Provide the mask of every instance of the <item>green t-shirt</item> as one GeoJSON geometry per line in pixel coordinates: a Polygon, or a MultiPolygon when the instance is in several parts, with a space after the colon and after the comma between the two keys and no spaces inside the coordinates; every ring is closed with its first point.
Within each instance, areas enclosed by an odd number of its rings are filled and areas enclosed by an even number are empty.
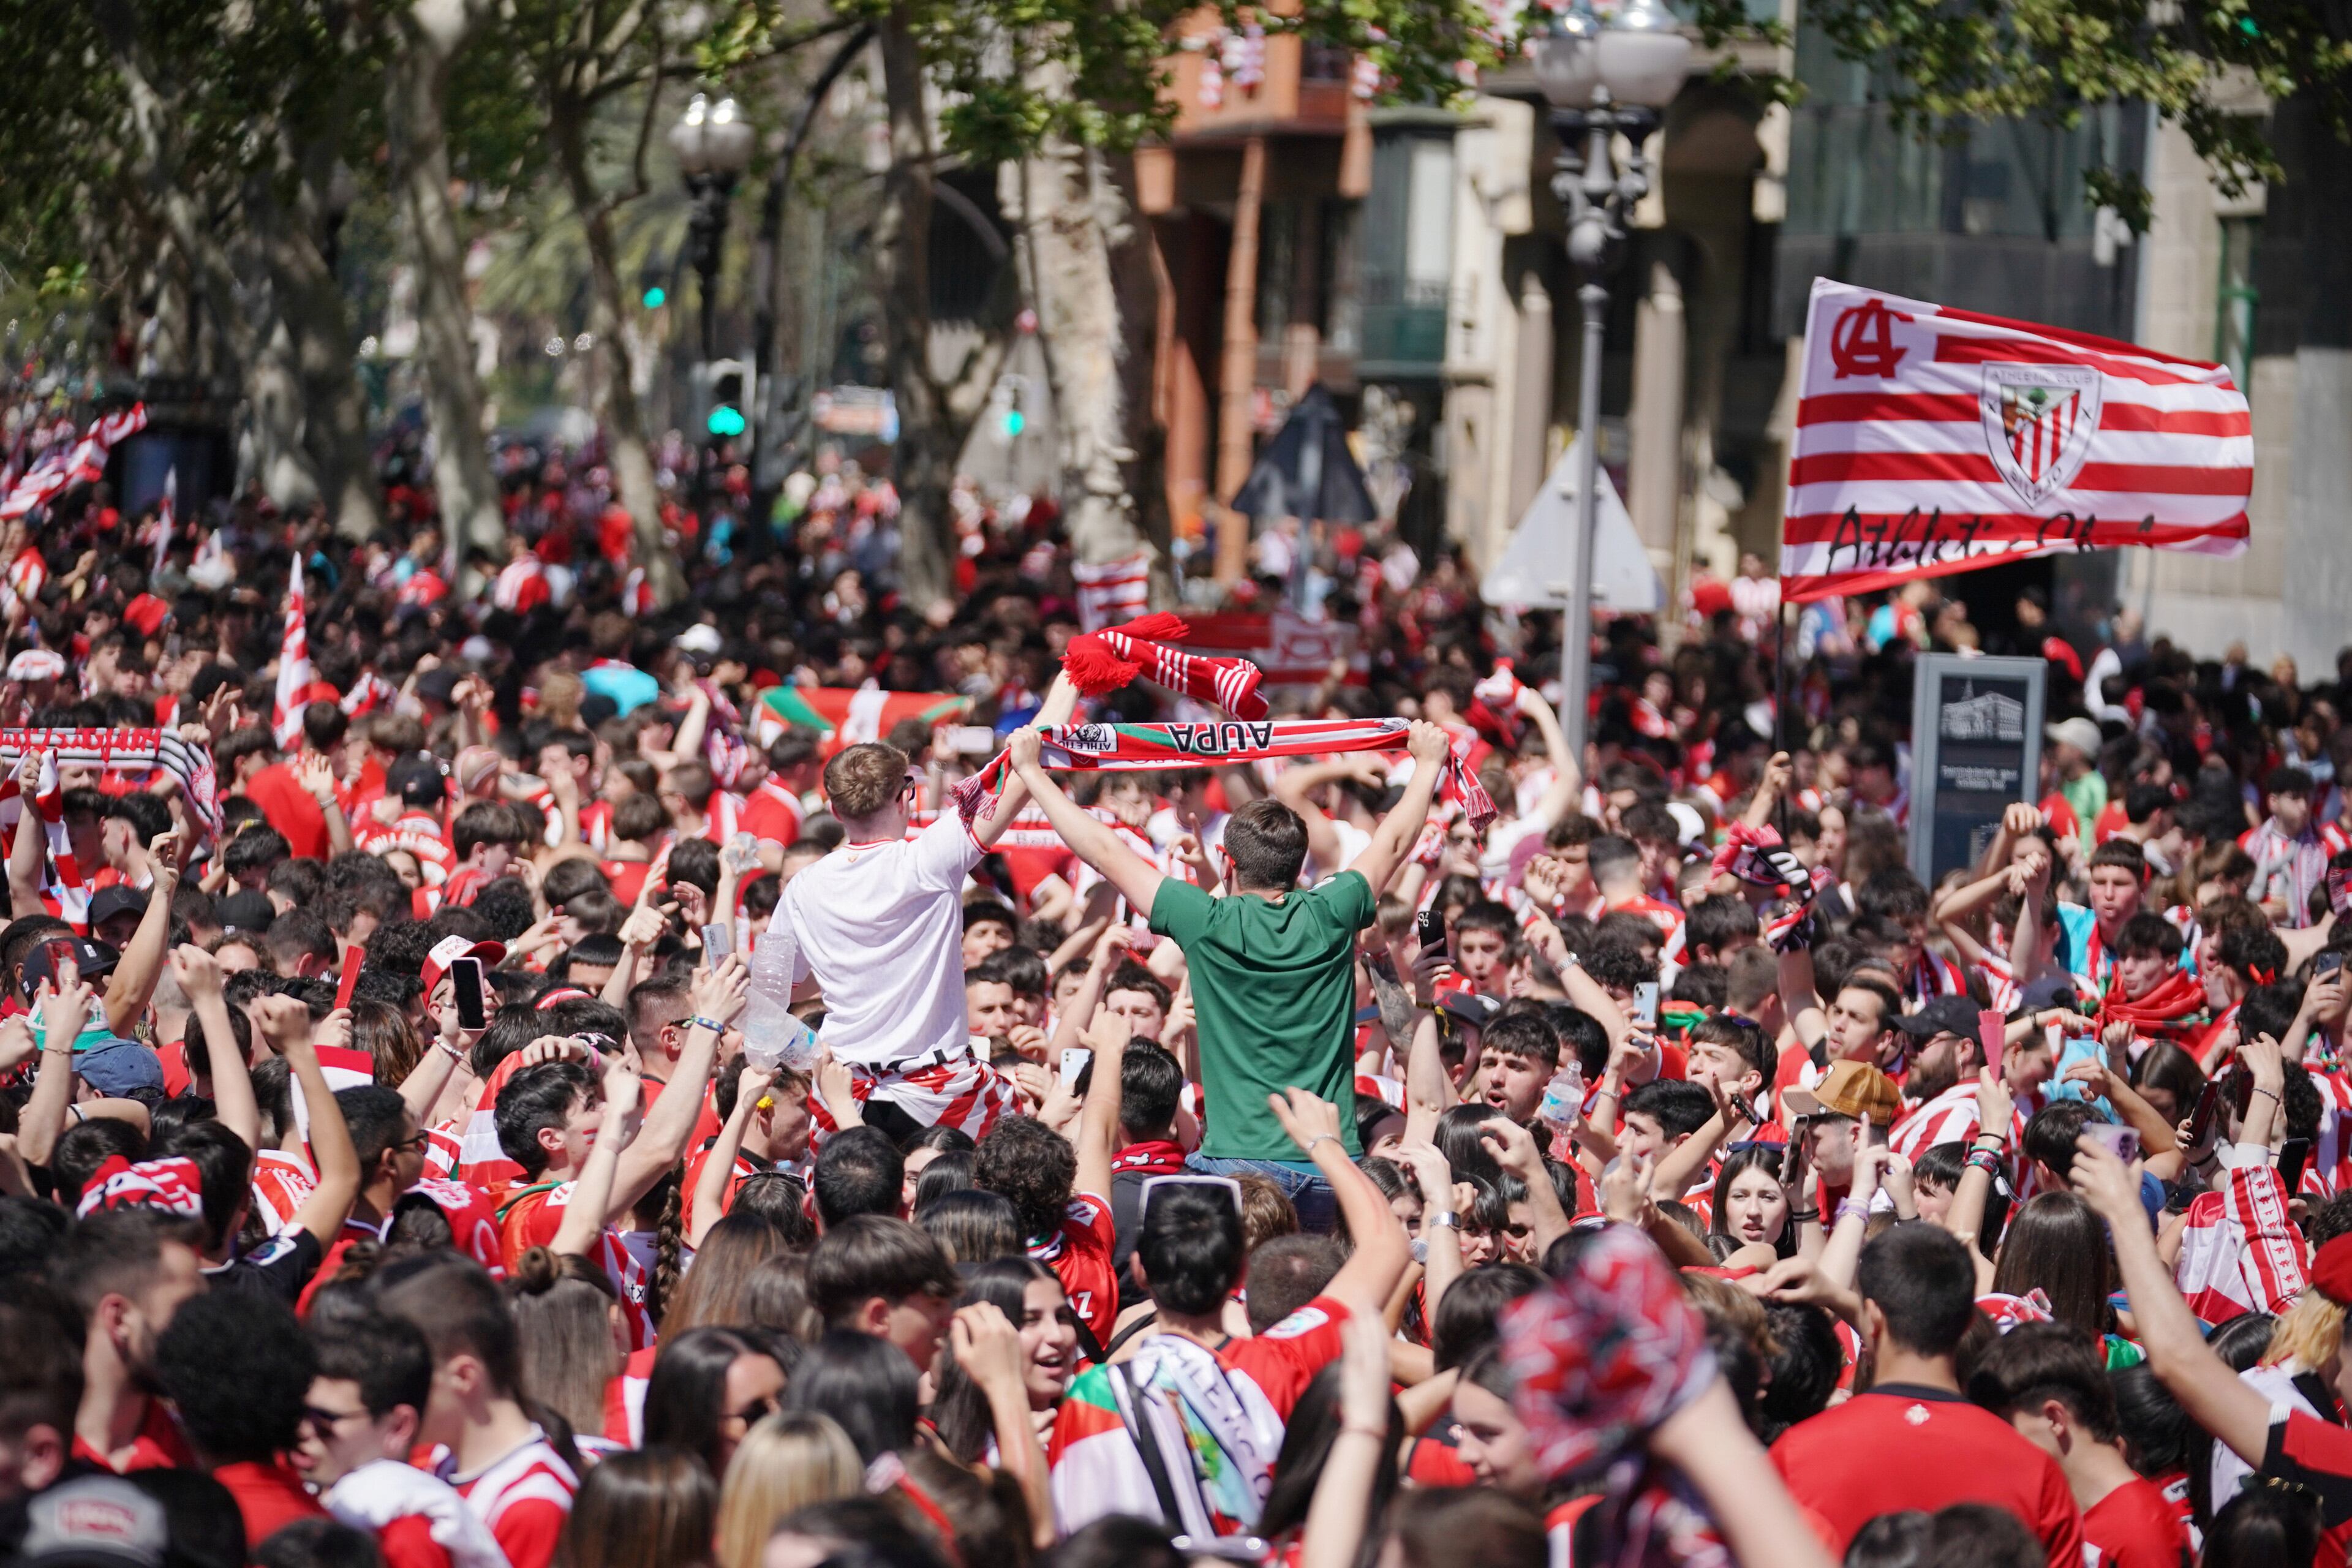
{"type": "Polygon", "coordinates": [[[1190,970],[1207,1110],[1202,1154],[1211,1158],[1298,1160],[1300,1153],[1267,1107],[1267,1095],[1290,1088],[1304,1089],[1340,1107],[1340,1131],[1349,1155],[1360,1155],[1353,1114],[1354,937],[1374,921],[1374,895],[1361,873],[1344,870],[1311,889],[1291,891],[1276,900],[1244,893],[1216,900],[1199,888],[1170,879],[1155,895],[1150,929],[1181,945],[1190,970]]]}

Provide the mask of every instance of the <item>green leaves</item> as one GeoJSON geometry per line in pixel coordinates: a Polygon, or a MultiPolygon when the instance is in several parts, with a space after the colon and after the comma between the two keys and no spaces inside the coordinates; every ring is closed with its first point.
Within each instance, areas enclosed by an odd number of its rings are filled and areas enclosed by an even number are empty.
{"type": "MultiPolygon", "coordinates": [[[[1916,132],[1940,133],[1952,121],[2022,117],[2071,126],[2090,105],[2145,101],[2186,131],[2224,194],[2235,195],[2252,180],[2279,178],[2282,172],[2264,136],[2264,119],[2245,88],[2255,85],[2271,100],[2308,93],[2339,136],[2352,141],[2352,24],[2340,8],[2291,0],[1813,0],[1805,12],[1845,58],[1871,68],[1874,96],[1892,107],[1898,124],[1916,132]]],[[[2137,229],[2146,222],[2147,194],[2127,173],[2092,171],[2090,200],[2116,207],[2137,229]]]]}

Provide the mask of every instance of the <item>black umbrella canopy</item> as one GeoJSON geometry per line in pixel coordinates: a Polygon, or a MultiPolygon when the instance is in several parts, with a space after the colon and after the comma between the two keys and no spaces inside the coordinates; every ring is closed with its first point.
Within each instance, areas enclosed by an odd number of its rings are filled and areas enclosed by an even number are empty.
{"type": "Polygon", "coordinates": [[[1344,421],[1327,390],[1317,382],[1300,398],[1230,503],[1234,511],[1259,521],[1295,516],[1304,521],[1361,524],[1373,521],[1377,514],[1361,472],[1347,445],[1344,421]]]}

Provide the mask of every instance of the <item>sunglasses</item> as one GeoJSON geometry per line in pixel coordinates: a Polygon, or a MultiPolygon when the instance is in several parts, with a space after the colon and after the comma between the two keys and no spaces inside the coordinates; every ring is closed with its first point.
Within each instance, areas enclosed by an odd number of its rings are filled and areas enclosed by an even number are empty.
{"type": "Polygon", "coordinates": [[[1221,1188],[1228,1194],[1236,1218],[1244,1215],[1244,1201],[1241,1184],[1235,1178],[1203,1174],[1168,1174],[1147,1177],[1142,1186],[1139,1202],[1139,1212],[1148,1218],[1155,1193],[1180,1188],[1221,1188]]]}

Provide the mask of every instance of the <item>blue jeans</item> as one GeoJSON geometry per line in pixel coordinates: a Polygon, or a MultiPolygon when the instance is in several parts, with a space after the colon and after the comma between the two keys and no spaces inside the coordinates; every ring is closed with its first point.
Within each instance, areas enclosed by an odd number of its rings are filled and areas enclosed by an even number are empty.
{"type": "Polygon", "coordinates": [[[1312,1163],[1303,1161],[1212,1158],[1197,1153],[1187,1156],[1186,1169],[1201,1173],[1223,1176],[1261,1175],[1273,1181],[1295,1207],[1302,1232],[1309,1234],[1329,1234],[1335,1227],[1338,1212],[1336,1194],[1312,1163]]]}

